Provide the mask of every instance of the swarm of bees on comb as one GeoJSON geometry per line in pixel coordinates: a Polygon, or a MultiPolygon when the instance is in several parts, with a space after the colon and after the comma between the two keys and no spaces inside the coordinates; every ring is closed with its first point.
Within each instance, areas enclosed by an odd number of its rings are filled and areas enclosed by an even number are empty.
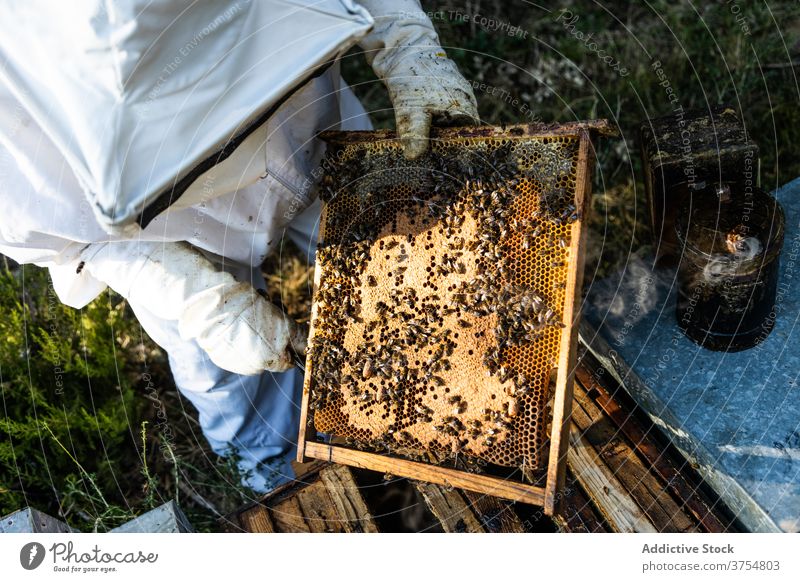
{"type": "Polygon", "coordinates": [[[546,459],[547,412],[561,342],[572,227],[580,218],[574,199],[578,145],[577,136],[505,139],[471,138],[434,141],[428,154],[413,162],[405,159],[397,140],[330,141],[320,196],[325,204],[321,226],[306,382],[310,427],[346,446],[474,471],[482,471],[489,465],[520,468],[532,482],[546,459]]]}

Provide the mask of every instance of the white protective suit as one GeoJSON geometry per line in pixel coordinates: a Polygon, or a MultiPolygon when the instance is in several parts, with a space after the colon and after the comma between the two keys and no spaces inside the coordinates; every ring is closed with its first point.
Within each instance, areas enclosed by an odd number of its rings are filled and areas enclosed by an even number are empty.
{"type": "Polygon", "coordinates": [[[0,151],[0,252],[19,262],[49,267],[56,293],[68,305],[81,308],[109,286],[127,298],[145,331],[168,352],[177,387],[198,408],[204,433],[217,453],[238,449],[250,485],[263,492],[273,484],[262,463],[287,452],[296,439],[300,375],[288,369],[305,342],[303,331],[255,292],[265,286],[258,267],[286,234],[312,254],[318,210],[313,203],[324,145],[314,136],[325,129],[368,129],[370,120],[339,74],[337,57],[360,41],[370,63],[388,87],[408,156],[421,154],[420,134],[426,135],[432,118],[477,117],[472,92],[439,47],[435,32],[415,0],[237,0],[229,2],[169,0],[75,0],[12,0],[0,4],[0,151]],[[436,90],[419,92],[432,75],[436,90]]]}

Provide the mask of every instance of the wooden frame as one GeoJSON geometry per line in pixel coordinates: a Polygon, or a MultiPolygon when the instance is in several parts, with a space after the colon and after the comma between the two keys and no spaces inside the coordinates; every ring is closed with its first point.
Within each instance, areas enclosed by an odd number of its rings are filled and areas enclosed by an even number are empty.
{"type": "MultiPolygon", "coordinates": [[[[572,258],[567,275],[567,291],[564,304],[562,335],[559,354],[546,482],[544,487],[531,485],[487,475],[481,475],[394,457],[381,455],[316,441],[316,430],[308,430],[311,369],[313,362],[307,361],[302,400],[297,460],[303,462],[313,458],[464,489],[487,495],[542,506],[548,516],[557,512],[565,479],[576,352],[580,311],[582,275],[586,237],[585,222],[589,207],[594,156],[591,135],[614,135],[616,131],[603,120],[558,125],[530,124],[504,128],[446,129],[434,129],[431,138],[466,137],[524,137],[575,136],[579,138],[575,191],[576,205],[580,219],[573,224],[570,251],[572,258]]],[[[369,132],[373,139],[392,139],[394,135],[389,132],[369,132]]],[[[312,308],[312,325],[309,337],[313,337],[317,311],[315,303],[312,308]]],[[[363,138],[364,132],[353,132],[346,138],[355,141],[363,138]]],[[[320,284],[321,270],[315,269],[314,291],[320,284]]],[[[320,238],[324,237],[324,210],[320,228],[320,238]]],[[[343,134],[336,134],[340,141],[343,134]]]]}

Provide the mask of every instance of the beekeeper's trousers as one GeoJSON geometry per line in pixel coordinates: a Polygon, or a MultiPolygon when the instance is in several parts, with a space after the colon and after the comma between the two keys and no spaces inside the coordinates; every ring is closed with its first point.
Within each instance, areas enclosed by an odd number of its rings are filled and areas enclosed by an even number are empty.
{"type": "MultiPolygon", "coordinates": [[[[185,341],[178,335],[177,322],[160,319],[142,306],[132,302],[132,309],[143,328],[152,339],[167,352],[176,387],[197,409],[203,434],[214,451],[221,455],[237,454],[243,483],[261,494],[294,477],[290,462],[296,452],[303,373],[298,367],[282,373],[265,372],[259,375],[245,376],[226,371],[212,363],[202,348],[194,341],[185,341]]],[[[319,205],[318,200],[292,222],[284,234],[312,259],[316,245],[319,205]]],[[[265,289],[265,281],[260,270],[222,262],[218,258],[214,262],[240,280],[249,280],[256,289],[265,289]]]]}

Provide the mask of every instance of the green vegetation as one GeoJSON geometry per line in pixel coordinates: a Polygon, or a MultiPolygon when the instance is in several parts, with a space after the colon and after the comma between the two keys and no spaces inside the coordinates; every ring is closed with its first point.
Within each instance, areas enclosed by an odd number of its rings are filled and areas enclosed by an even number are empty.
{"type": "Polygon", "coordinates": [[[228,511],[248,499],[239,488],[232,460],[219,459],[208,449],[191,410],[185,409],[172,384],[163,354],[144,335],[125,302],[112,293],[105,294],[80,311],[60,304],[45,270],[29,267],[5,268],[0,272],[0,391],[3,409],[0,419],[0,515],[29,505],[67,520],[74,527],[90,531],[108,530],[172,498],[177,498],[197,528],[214,528],[215,514],[228,511]]]}
{"type": "MultiPolygon", "coordinates": [[[[471,1],[469,7],[425,2],[426,10],[440,11],[435,21],[444,46],[476,89],[482,120],[491,124],[607,117],[620,127],[622,140],[605,140],[599,148],[587,280],[609,273],[631,254],[647,251],[648,240],[636,130],[641,120],[666,114],[674,107],[651,66],[658,59],[681,106],[686,109],[728,102],[738,110],[761,147],[763,187],[770,189],[800,175],[800,157],[794,135],[800,123],[797,69],[788,63],[799,59],[800,16],[794,3],[680,3],[666,2],[601,4],[582,0],[569,5],[570,16],[547,3],[471,1]],[[596,49],[575,34],[592,35],[596,49]],[[603,50],[618,66],[601,59],[596,50],[603,50]],[[564,26],[577,15],[573,30],[564,26]],[[749,35],[742,30],[742,17],[749,27],[749,35]]],[[[208,449],[190,405],[178,395],[171,381],[164,354],[144,335],[124,301],[109,292],[81,311],[59,305],[45,271],[29,266],[0,272],[0,498],[0,515],[30,504],[84,530],[104,530],[175,496],[197,529],[215,529],[214,519],[247,500],[247,492],[239,489],[232,459],[219,459],[208,449]]],[[[287,246],[266,264],[270,297],[299,319],[308,311],[309,273],[298,253],[287,246]]],[[[344,59],[343,70],[379,126],[390,127],[394,119],[384,90],[355,50],[344,59]]]]}

